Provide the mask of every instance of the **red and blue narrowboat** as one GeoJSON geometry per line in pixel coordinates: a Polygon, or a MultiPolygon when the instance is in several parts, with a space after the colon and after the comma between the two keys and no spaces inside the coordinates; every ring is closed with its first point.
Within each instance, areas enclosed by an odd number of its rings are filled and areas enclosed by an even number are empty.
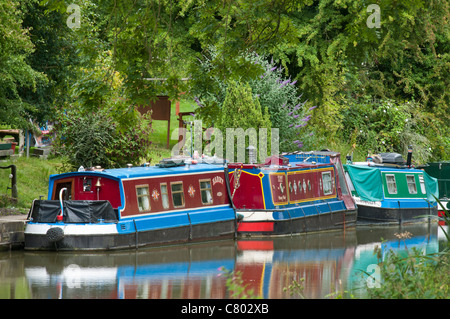
{"type": "Polygon", "coordinates": [[[236,229],[236,217],[227,192],[223,165],[183,162],[164,161],[157,166],[130,167],[117,169],[94,169],[54,175],[50,175],[48,196],[47,200],[35,200],[32,205],[25,231],[25,249],[32,250],[107,250],[128,248],[234,237],[236,229]]]}
{"type": "Polygon", "coordinates": [[[237,214],[238,222],[237,231],[240,236],[263,235],[281,235],[337,229],[354,226],[356,221],[357,208],[352,198],[346,183],[344,172],[339,153],[326,151],[283,153],[279,156],[268,158],[265,164],[228,164],[228,171],[230,195],[237,214]]]}

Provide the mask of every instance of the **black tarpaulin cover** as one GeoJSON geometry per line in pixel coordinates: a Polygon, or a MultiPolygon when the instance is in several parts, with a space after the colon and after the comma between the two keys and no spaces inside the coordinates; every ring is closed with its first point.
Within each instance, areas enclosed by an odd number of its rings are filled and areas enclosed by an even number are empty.
{"type": "MultiPolygon", "coordinates": [[[[63,222],[68,223],[98,223],[100,219],[104,222],[116,222],[118,219],[116,214],[109,201],[103,200],[96,201],[82,200],[68,200],[63,202],[63,222]]],[[[56,200],[35,200],[31,209],[31,217],[34,222],[52,223],[56,222],[57,216],[61,212],[60,201],[56,200]]]]}

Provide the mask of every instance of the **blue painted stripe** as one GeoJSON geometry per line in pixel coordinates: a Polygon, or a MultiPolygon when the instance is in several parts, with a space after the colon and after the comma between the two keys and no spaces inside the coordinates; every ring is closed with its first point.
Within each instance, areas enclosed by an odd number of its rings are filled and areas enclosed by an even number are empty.
{"type": "Polygon", "coordinates": [[[235,214],[233,209],[228,207],[224,207],[220,208],[213,208],[206,210],[195,211],[189,212],[189,215],[192,225],[204,224],[214,222],[234,220],[235,218],[235,214]]]}
{"type": "Polygon", "coordinates": [[[185,226],[189,226],[189,219],[186,212],[175,214],[176,213],[165,214],[159,214],[153,216],[149,215],[129,220],[124,220],[120,221],[117,225],[118,232],[123,234],[137,231],[141,231],[154,230],[168,228],[173,228],[185,226]]]}
{"type": "Polygon", "coordinates": [[[328,213],[330,213],[330,208],[327,203],[320,203],[316,204],[316,205],[318,209],[319,214],[328,213]]]}
{"type": "Polygon", "coordinates": [[[303,205],[299,206],[285,208],[278,211],[273,211],[273,218],[276,220],[286,220],[294,218],[300,218],[315,215],[328,213],[333,212],[337,212],[346,210],[343,201],[328,201],[321,203],[311,203],[307,205],[303,205]]]}
{"type": "Polygon", "coordinates": [[[403,199],[405,200],[399,199],[385,199],[381,201],[381,207],[384,208],[391,208],[389,209],[400,208],[410,209],[419,208],[425,208],[432,207],[436,206],[436,203],[430,203],[424,199],[403,199]]]}
{"type": "Polygon", "coordinates": [[[196,225],[205,224],[223,221],[235,220],[235,214],[233,209],[229,207],[214,207],[214,206],[209,209],[194,210],[190,211],[172,212],[164,214],[159,213],[154,215],[137,216],[134,218],[122,219],[117,225],[118,232],[123,234],[135,232],[137,228],[137,232],[144,231],[155,230],[169,228],[174,228],[192,225],[196,225]]]}

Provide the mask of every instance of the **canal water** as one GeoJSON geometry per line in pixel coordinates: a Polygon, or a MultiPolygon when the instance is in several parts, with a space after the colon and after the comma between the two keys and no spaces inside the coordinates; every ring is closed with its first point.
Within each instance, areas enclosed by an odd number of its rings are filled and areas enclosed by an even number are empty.
{"type": "Polygon", "coordinates": [[[272,238],[259,238],[218,241],[184,245],[100,253],[80,253],[9,251],[0,252],[0,299],[78,299],[125,299],[129,298],[158,299],[221,299],[230,298],[232,294],[224,269],[238,274],[246,288],[253,295],[268,299],[309,298],[313,299],[330,298],[345,291],[350,292],[357,298],[364,298],[365,289],[377,289],[373,280],[378,277],[377,264],[378,260],[374,252],[374,247],[381,247],[383,257],[389,250],[400,251],[414,247],[428,254],[440,251],[447,244],[442,230],[434,222],[407,226],[359,226],[350,230],[272,238]],[[399,233],[411,233],[410,238],[399,239],[399,233]],[[302,289],[288,289],[295,283],[301,284],[302,289]]]}

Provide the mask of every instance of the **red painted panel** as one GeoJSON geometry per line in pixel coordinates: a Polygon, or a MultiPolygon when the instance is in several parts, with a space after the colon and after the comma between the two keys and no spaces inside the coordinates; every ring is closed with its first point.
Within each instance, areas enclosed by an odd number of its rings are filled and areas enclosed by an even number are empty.
{"type": "Polygon", "coordinates": [[[231,194],[234,194],[233,201],[236,208],[241,209],[245,208],[250,209],[264,209],[264,200],[262,191],[261,180],[260,176],[246,172],[247,171],[242,171],[239,180],[239,186],[234,192],[235,177],[233,177],[233,172],[229,172],[230,188],[231,194]]]}
{"type": "Polygon", "coordinates": [[[284,205],[288,204],[288,187],[286,183],[286,174],[284,173],[270,173],[269,177],[270,179],[270,184],[272,196],[272,199],[275,205],[284,205]]]}
{"type": "Polygon", "coordinates": [[[238,228],[237,231],[240,232],[273,232],[274,228],[274,222],[242,222],[238,224],[238,228]]]}
{"type": "Polygon", "coordinates": [[[245,240],[241,240],[237,242],[237,246],[238,250],[272,250],[274,249],[274,245],[272,240],[251,240],[247,241],[245,240]]]}
{"type": "Polygon", "coordinates": [[[315,187],[317,186],[315,182],[316,178],[315,175],[316,175],[314,171],[298,171],[294,172],[290,172],[288,175],[288,183],[290,199],[290,202],[294,202],[303,201],[307,200],[307,199],[315,197],[315,192],[316,194],[315,187]],[[295,189],[294,184],[296,185],[296,191],[295,189]]]}
{"type": "Polygon", "coordinates": [[[294,203],[299,202],[332,196],[336,196],[335,184],[334,169],[330,167],[329,169],[325,169],[308,171],[293,171],[289,172],[288,177],[288,184],[290,203],[294,203]],[[332,193],[325,195],[323,188],[323,181],[322,174],[325,173],[331,173],[331,187],[332,193]]]}
{"type": "Polygon", "coordinates": [[[127,216],[139,214],[138,202],[137,201],[136,187],[141,186],[148,186],[149,190],[150,204],[150,211],[141,213],[153,213],[170,210],[185,209],[190,209],[200,207],[229,204],[228,196],[224,179],[224,173],[201,173],[193,175],[185,175],[154,177],[145,177],[137,179],[125,180],[123,182],[125,197],[125,205],[124,209],[121,213],[122,216],[127,216]],[[184,199],[184,205],[179,207],[173,206],[172,196],[171,183],[182,182],[183,195],[184,199]],[[210,181],[212,197],[212,204],[203,204],[199,182],[204,180],[210,181]],[[163,207],[161,184],[167,184],[167,189],[168,201],[169,205],[167,209],[163,207]]]}
{"type": "Polygon", "coordinates": [[[106,177],[88,176],[73,176],[73,177],[55,180],[53,189],[55,190],[52,195],[52,199],[57,200],[59,199],[59,194],[56,190],[58,189],[58,184],[63,183],[71,183],[71,200],[108,200],[114,209],[121,206],[120,190],[118,181],[110,179],[106,177]],[[95,186],[99,180],[100,184],[100,187],[95,186]]]}

